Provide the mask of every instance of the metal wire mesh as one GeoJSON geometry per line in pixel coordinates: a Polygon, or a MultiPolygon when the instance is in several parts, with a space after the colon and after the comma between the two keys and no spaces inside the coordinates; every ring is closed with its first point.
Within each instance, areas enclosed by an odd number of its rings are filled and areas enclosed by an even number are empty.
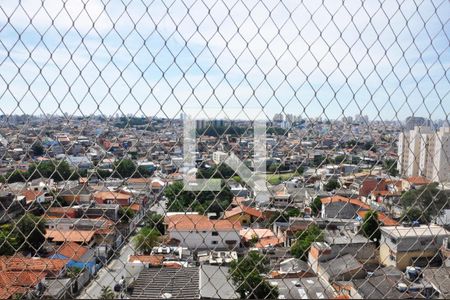
{"type": "Polygon", "coordinates": [[[450,189],[449,1],[331,1],[182,1],[29,0],[0,2],[0,298],[197,298],[220,299],[251,298],[449,298],[450,292],[449,193],[450,189]]]}

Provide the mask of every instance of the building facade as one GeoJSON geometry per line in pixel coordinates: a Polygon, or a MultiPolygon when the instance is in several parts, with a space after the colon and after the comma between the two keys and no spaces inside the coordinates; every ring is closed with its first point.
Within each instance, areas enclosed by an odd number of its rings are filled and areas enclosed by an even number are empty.
{"type": "Polygon", "coordinates": [[[442,127],[437,132],[433,132],[430,127],[420,127],[416,126],[414,129],[408,132],[400,133],[398,144],[398,154],[399,158],[398,165],[398,169],[401,175],[409,177],[418,176],[423,176],[432,181],[446,182],[450,180],[450,127],[442,127]]]}

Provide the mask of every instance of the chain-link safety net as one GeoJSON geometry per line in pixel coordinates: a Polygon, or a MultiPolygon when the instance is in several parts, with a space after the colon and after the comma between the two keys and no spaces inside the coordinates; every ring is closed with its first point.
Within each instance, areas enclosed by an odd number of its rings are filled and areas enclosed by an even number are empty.
{"type": "Polygon", "coordinates": [[[0,10],[0,299],[75,298],[87,299],[180,298],[232,299],[385,298],[450,298],[450,126],[449,65],[450,3],[446,0],[350,0],[246,1],[192,0],[2,0],[0,10]]]}

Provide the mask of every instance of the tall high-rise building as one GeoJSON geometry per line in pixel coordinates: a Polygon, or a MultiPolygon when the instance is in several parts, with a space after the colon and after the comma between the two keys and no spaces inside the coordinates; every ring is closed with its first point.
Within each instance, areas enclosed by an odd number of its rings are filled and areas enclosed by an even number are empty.
{"type": "Polygon", "coordinates": [[[423,176],[432,181],[437,181],[441,182],[450,181],[450,127],[442,127],[439,131],[435,132],[429,127],[417,126],[412,130],[400,133],[398,145],[398,151],[399,159],[398,168],[401,174],[405,176],[423,176]]]}

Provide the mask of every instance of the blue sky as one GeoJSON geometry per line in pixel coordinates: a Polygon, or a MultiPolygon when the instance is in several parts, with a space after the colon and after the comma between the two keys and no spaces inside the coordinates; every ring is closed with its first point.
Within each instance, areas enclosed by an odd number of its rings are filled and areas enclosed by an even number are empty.
{"type": "Polygon", "coordinates": [[[272,117],[274,113],[283,112],[308,117],[337,118],[359,114],[368,115],[371,120],[402,120],[411,115],[442,119],[447,118],[450,112],[449,79],[449,19],[450,3],[445,0],[415,2],[411,0],[397,1],[345,1],[345,7],[338,1],[261,1],[152,1],[150,7],[140,1],[66,1],[65,7],[60,0],[39,1],[25,0],[19,6],[17,1],[2,2],[0,13],[0,108],[3,113],[55,114],[88,115],[92,113],[108,115],[119,113],[153,116],[175,116],[183,109],[187,112],[201,111],[209,117],[254,118],[254,111],[259,110],[262,116],[272,117]]]}

